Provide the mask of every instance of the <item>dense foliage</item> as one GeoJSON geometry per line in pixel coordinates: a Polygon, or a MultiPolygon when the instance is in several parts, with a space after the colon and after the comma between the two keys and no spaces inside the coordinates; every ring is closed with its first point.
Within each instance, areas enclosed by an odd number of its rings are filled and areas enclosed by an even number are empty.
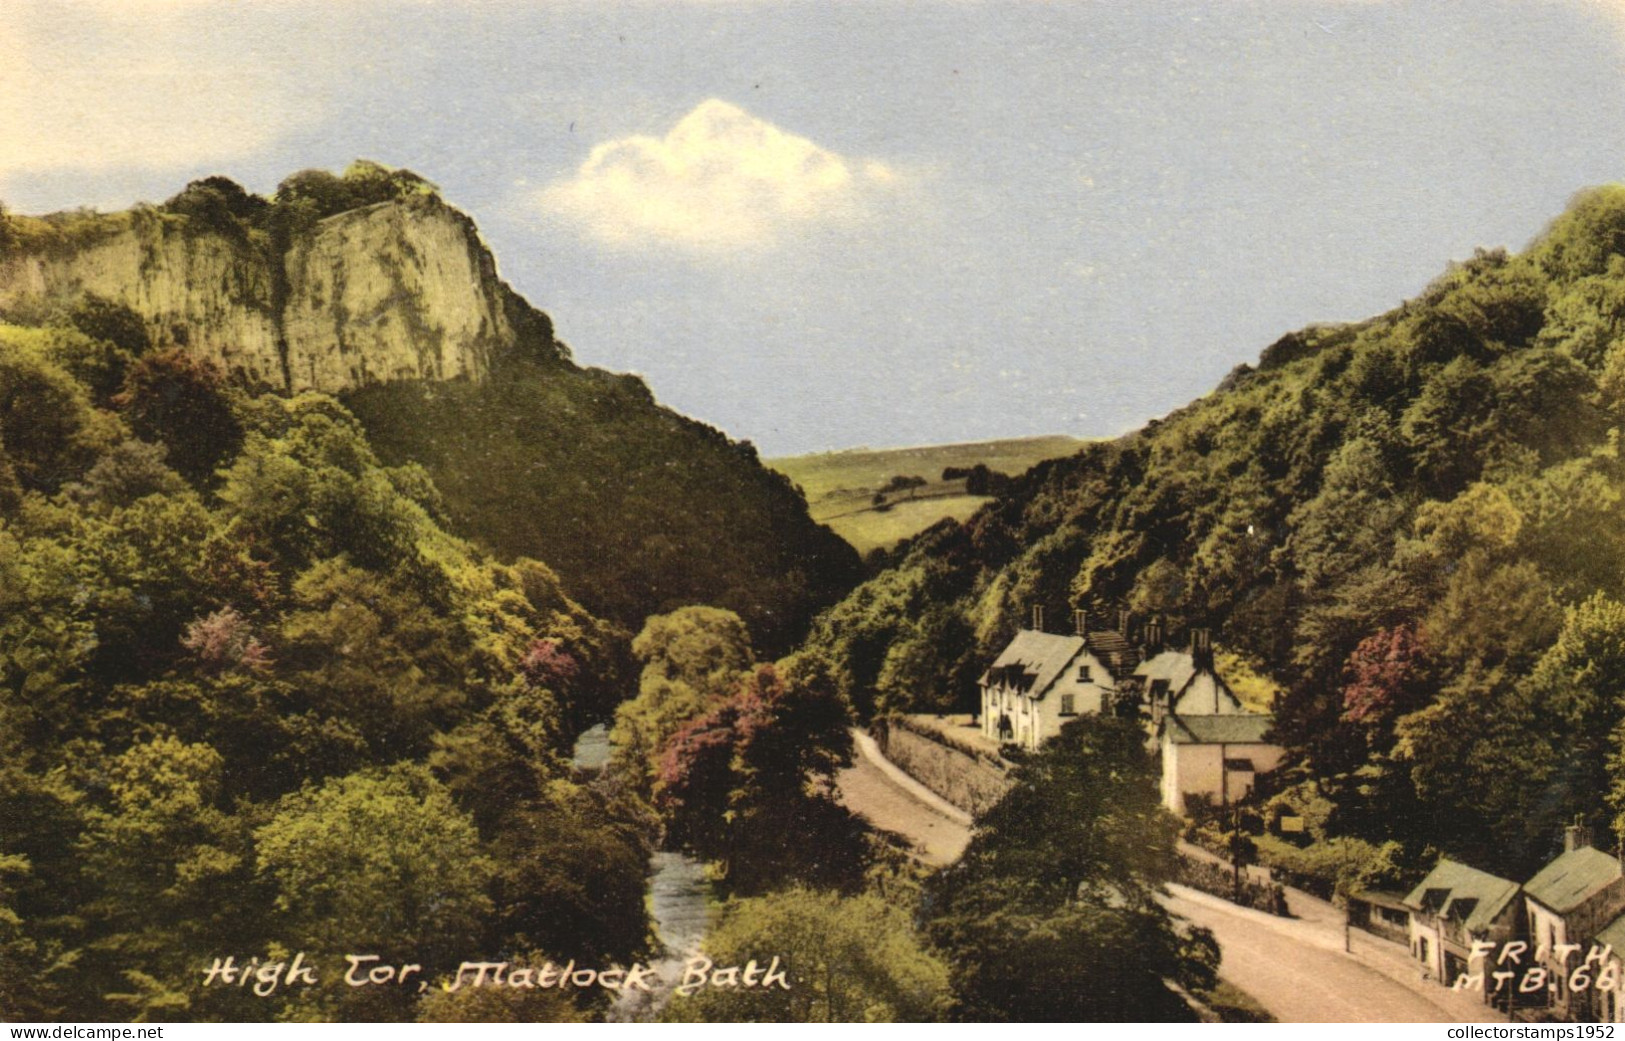
{"type": "Polygon", "coordinates": [[[704,954],[715,966],[748,966],[751,959],[770,972],[776,959],[785,984],[770,983],[757,989],[705,986],[675,999],[667,1006],[666,1019],[715,1022],[923,1022],[941,1019],[949,1006],[948,967],[940,956],[928,948],[915,931],[906,910],[870,891],[851,898],[794,886],[768,896],[731,902],[707,939],[704,954]]]}
{"type": "Polygon", "coordinates": [[[740,614],[769,654],[788,652],[816,612],[842,596],[861,577],[857,554],[846,542],[808,519],[805,502],[787,479],[761,466],[752,447],[660,407],[637,377],[515,359],[482,383],[396,383],[365,388],[346,397],[387,462],[418,461],[432,474],[456,526],[505,557],[545,550],[548,560],[591,608],[634,628],[644,617],[689,604],[711,604],[740,614]]]}
{"type": "Polygon", "coordinates": [[[794,882],[849,891],[860,885],[872,854],[867,828],[833,798],[834,775],[852,759],[851,710],[827,676],[805,659],[792,657],[775,664],[755,663],[748,631],[736,614],[716,608],[693,607],[651,618],[632,646],[643,666],[638,695],[620,705],[611,737],[615,748],[613,771],[632,789],[650,797],[663,822],[668,844],[716,865],[719,879],[732,893],[756,895],[794,882]]]}
{"type": "Polygon", "coordinates": [[[1193,1015],[1168,984],[1200,990],[1214,986],[1220,953],[1210,934],[1178,924],[1156,899],[1172,872],[1177,824],[1159,805],[1154,763],[1137,720],[1081,716],[1017,769],[1012,790],[980,819],[962,860],[933,881],[931,935],[949,959],[956,1018],[973,1021],[1186,1021],[1193,1015]]]}
{"type": "MultiPolygon", "coordinates": [[[[422,467],[382,465],[357,420],[337,401],[318,395],[249,398],[207,364],[174,352],[150,352],[118,308],[93,300],[32,327],[0,323],[0,1019],[411,1019],[513,1012],[447,997],[420,1002],[416,989],[338,985],[348,953],[421,963],[432,977],[454,972],[460,960],[513,949],[602,961],[638,957],[648,949],[643,887],[650,829],[638,799],[614,785],[573,780],[566,756],[577,732],[610,712],[626,674],[626,632],[582,609],[547,565],[525,557],[501,563],[447,532],[440,496],[422,467]],[[328,984],[255,996],[251,987],[203,986],[213,959],[290,959],[300,954],[328,984]]],[[[583,1010],[544,1001],[529,1011],[573,1019],[583,1010]]]]}
{"type": "Polygon", "coordinates": [[[1286,337],[1230,376],[1215,393],[1129,436],[1035,468],[968,522],[934,527],[819,621],[809,646],[832,662],[841,689],[860,709],[973,706],[975,677],[1038,603],[1055,619],[1082,607],[1097,617],[1164,615],[1172,633],[1189,624],[1213,625],[1233,659],[1282,689],[1279,732],[1296,764],[1277,783],[1300,810],[1323,802],[1316,835],[1445,850],[1485,868],[1524,878],[1551,853],[1562,825],[1578,814],[1601,824],[1625,808],[1625,706],[1613,667],[1625,596],[1625,468],[1619,438],[1625,401],[1625,187],[1589,190],[1522,255],[1480,251],[1395,311],[1356,325],[1312,327],[1286,337]]]}

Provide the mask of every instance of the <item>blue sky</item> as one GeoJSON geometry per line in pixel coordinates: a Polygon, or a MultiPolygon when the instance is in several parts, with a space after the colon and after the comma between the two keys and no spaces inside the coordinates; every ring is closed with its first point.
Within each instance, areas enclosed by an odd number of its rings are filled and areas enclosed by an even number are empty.
{"type": "Polygon", "coordinates": [[[867,0],[804,3],[356,0],[230,4],[198,0],[9,0],[0,33],[0,201],[21,212],[163,200],[191,178],[221,172],[265,193],[290,172],[366,157],[416,170],[477,219],[508,281],[546,311],[582,362],[644,373],[659,399],[774,454],[1049,433],[1114,435],[1196,398],[1283,333],[1315,321],[1359,319],[1393,306],[1476,246],[1524,246],[1580,187],[1625,178],[1625,11],[1612,3],[1158,2],[1033,3],[867,0]]]}

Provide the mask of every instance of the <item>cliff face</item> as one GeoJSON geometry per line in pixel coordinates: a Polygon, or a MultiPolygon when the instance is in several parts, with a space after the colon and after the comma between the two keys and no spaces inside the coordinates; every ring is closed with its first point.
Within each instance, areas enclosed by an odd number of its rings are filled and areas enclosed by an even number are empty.
{"type": "Polygon", "coordinates": [[[185,217],[144,209],[75,243],[16,253],[0,261],[0,310],[33,299],[73,299],[87,292],[127,305],[144,319],[155,346],[181,346],[256,384],[291,392],[310,389],[333,393],[394,379],[483,379],[495,356],[512,347],[516,338],[505,307],[508,292],[496,276],[494,263],[470,219],[429,195],[342,212],[295,236],[283,256],[257,241],[200,227],[185,217]]]}
{"type": "Polygon", "coordinates": [[[290,389],[336,390],[399,379],[484,378],[494,355],[512,345],[514,335],[505,316],[493,262],[467,217],[430,198],[384,204],[333,216],[320,223],[312,236],[297,242],[286,258],[288,298],[282,313],[290,389]]]}
{"type": "Polygon", "coordinates": [[[0,263],[0,309],[11,309],[33,298],[72,299],[88,292],[126,305],[144,318],[155,346],[182,346],[258,383],[286,387],[273,302],[274,282],[268,257],[245,241],[188,229],[185,219],[145,210],[132,212],[113,229],[104,229],[72,245],[54,244],[46,250],[13,254],[0,263]]]}

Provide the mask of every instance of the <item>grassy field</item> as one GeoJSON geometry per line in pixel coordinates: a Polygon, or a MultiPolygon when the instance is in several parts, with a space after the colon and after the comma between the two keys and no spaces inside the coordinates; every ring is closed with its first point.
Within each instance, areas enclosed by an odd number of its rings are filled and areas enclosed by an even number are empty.
{"type": "Polygon", "coordinates": [[[987,499],[966,494],[964,480],[942,481],[942,472],[949,467],[968,468],[980,463],[995,471],[1015,476],[1043,460],[1076,453],[1085,442],[1065,435],[983,442],[880,450],[858,449],[764,460],[766,464],[791,478],[805,492],[813,519],[828,525],[862,553],[893,545],[948,516],[963,521],[987,499]],[[874,495],[895,477],[924,477],[925,485],[886,495],[884,504],[876,506],[874,495]]]}

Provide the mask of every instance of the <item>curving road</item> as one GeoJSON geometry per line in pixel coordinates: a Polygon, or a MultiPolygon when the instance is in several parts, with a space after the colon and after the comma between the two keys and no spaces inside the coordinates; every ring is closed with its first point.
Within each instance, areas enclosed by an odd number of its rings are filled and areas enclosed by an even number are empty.
{"type": "MultiPolygon", "coordinates": [[[[1212,930],[1222,949],[1221,976],[1253,997],[1281,1022],[1495,1022],[1500,1018],[1470,995],[1460,994],[1421,979],[1400,946],[1355,931],[1352,938],[1353,953],[1343,952],[1342,915],[1328,904],[1291,890],[1288,900],[1300,917],[1285,919],[1244,908],[1176,884],[1164,901],[1170,911],[1212,930]]],[[[838,796],[845,805],[877,826],[911,841],[920,861],[937,867],[950,863],[962,853],[970,837],[970,819],[887,761],[866,733],[854,730],[855,763],[836,777],[838,796]]]]}
{"type": "Polygon", "coordinates": [[[852,732],[855,748],[854,763],[836,776],[837,796],[842,803],[876,828],[896,834],[913,844],[917,859],[936,868],[956,861],[970,840],[970,817],[931,792],[883,757],[871,736],[855,727],[852,732]]]}

